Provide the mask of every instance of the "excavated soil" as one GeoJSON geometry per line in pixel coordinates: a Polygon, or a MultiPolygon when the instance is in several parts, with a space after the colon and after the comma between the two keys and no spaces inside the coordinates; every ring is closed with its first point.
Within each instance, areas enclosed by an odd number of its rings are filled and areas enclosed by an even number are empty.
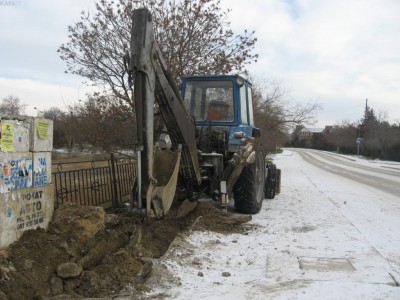
{"type": "Polygon", "coordinates": [[[57,209],[48,230],[39,229],[26,231],[19,240],[0,252],[0,299],[51,299],[92,298],[96,297],[111,298],[116,297],[122,289],[129,285],[139,292],[146,289],[145,282],[152,269],[152,261],[162,256],[177,235],[188,230],[210,230],[226,234],[234,232],[245,233],[251,225],[246,224],[252,217],[226,213],[207,202],[192,203],[186,200],[182,205],[172,209],[166,217],[159,220],[147,219],[123,210],[106,212],[101,207],[83,207],[70,204],[57,209]]]}

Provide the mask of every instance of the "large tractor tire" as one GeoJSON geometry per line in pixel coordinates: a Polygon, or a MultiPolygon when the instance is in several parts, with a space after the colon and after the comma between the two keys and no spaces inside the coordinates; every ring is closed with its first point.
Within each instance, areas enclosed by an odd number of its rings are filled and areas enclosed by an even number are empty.
{"type": "Polygon", "coordinates": [[[268,164],[267,167],[267,177],[265,183],[265,198],[268,199],[274,199],[275,197],[277,185],[277,170],[275,164],[268,164]]]}
{"type": "Polygon", "coordinates": [[[276,185],[276,189],[275,194],[280,194],[281,190],[281,169],[277,169],[276,173],[277,175],[276,179],[277,179],[276,185]]]}
{"type": "Polygon", "coordinates": [[[258,213],[261,209],[264,196],[265,168],[265,159],[263,154],[260,150],[256,154],[255,162],[249,165],[245,166],[238,180],[235,185],[233,190],[234,196],[235,207],[238,212],[246,214],[254,214],[258,213]]]}

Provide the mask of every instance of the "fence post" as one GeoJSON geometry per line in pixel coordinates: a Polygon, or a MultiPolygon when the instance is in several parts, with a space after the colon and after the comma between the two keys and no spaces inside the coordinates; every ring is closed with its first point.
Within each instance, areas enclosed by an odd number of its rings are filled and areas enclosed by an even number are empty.
{"type": "Polygon", "coordinates": [[[113,153],[111,153],[111,161],[112,177],[113,195],[114,193],[113,201],[113,205],[115,208],[119,206],[118,192],[117,187],[117,180],[116,167],[116,163],[115,154],[113,153]]]}

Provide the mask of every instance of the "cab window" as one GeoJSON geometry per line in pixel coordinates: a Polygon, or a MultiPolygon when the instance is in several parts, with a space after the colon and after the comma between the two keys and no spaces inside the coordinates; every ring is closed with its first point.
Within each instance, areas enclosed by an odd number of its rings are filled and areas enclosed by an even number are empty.
{"type": "Polygon", "coordinates": [[[249,125],[254,126],[254,118],[253,104],[252,91],[250,87],[247,87],[248,103],[249,121],[249,125]]]}
{"type": "Polygon", "coordinates": [[[241,118],[242,124],[248,124],[247,104],[246,86],[244,85],[243,84],[240,88],[240,104],[241,118]]]}
{"type": "Polygon", "coordinates": [[[195,117],[196,121],[205,121],[207,120],[221,122],[230,122],[234,121],[233,89],[233,81],[189,81],[186,85],[184,99],[185,105],[191,114],[195,117]]]}

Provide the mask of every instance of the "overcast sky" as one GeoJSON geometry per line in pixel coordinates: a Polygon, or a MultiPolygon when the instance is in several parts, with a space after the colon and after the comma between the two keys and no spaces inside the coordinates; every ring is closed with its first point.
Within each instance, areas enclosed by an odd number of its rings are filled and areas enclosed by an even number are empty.
{"type": "MultiPolygon", "coordinates": [[[[400,0],[258,0],[221,0],[221,5],[232,10],[230,14],[231,25],[236,33],[242,33],[244,28],[255,31],[258,38],[255,52],[259,54],[259,62],[248,67],[250,74],[258,80],[279,82],[290,93],[286,95],[290,101],[303,103],[318,101],[324,107],[318,114],[317,127],[339,123],[344,120],[357,121],[362,117],[367,97],[369,105],[377,112],[386,112],[390,122],[400,122],[400,0]]],[[[80,82],[84,79],[65,73],[66,65],[56,52],[60,44],[67,41],[67,26],[79,20],[81,10],[93,10],[95,0],[24,0],[20,1],[0,0],[0,100],[11,94],[20,98],[22,102],[27,104],[27,114],[35,115],[34,106],[41,110],[56,106],[63,109],[83,98],[88,89],[80,82]]]]}

